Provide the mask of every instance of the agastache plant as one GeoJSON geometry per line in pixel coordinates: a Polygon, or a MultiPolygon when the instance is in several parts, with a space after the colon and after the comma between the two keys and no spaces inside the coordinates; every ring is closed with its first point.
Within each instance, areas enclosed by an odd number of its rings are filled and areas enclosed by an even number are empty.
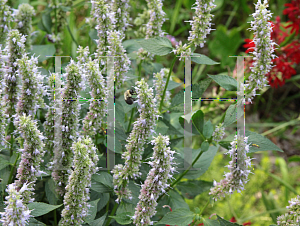
{"type": "Polygon", "coordinates": [[[17,60],[22,58],[24,54],[24,50],[25,46],[24,44],[26,40],[25,36],[20,34],[18,30],[11,30],[8,35],[7,40],[7,45],[5,49],[5,52],[8,57],[8,59],[5,65],[4,73],[5,89],[4,93],[4,97],[6,112],[10,117],[16,113],[16,108],[18,93],[18,83],[19,79],[17,75],[18,65],[17,60]]]}
{"type": "Polygon", "coordinates": [[[6,190],[7,194],[9,195],[5,197],[7,201],[5,201],[6,206],[5,208],[5,212],[1,212],[2,217],[0,220],[3,226],[12,226],[16,225],[18,226],[22,226],[29,225],[27,224],[31,216],[30,214],[31,210],[29,210],[27,205],[24,201],[24,192],[33,190],[33,188],[28,187],[28,184],[24,183],[21,189],[17,189],[17,188],[15,184],[9,184],[6,190]]]}
{"type": "Polygon", "coordinates": [[[97,171],[97,167],[98,157],[95,150],[97,150],[92,141],[90,137],[80,137],[77,142],[74,142],[71,148],[74,152],[73,169],[71,174],[68,180],[68,184],[66,188],[66,193],[64,197],[64,208],[62,212],[62,218],[60,222],[59,221],[59,226],[64,226],[75,225],[80,226],[84,222],[83,219],[87,215],[90,205],[86,202],[90,199],[89,193],[89,189],[91,186],[91,176],[97,171]]]}
{"type": "Polygon", "coordinates": [[[11,28],[10,24],[12,20],[12,14],[10,8],[7,4],[7,0],[0,0],[0,44],[4,44],[6,37],[8,33],[11,28]]]}
{"type": "Polygon", "coordinates": [[[130,24],[129,23],[130,18],[129,15],[129,0],[112,0],[111,3],[113,12],[115,12],[116,25],[115,29],[121,33],[121,37],[124,38],[125,34],[124,33],[126,29],[130,24]]]}
{"type": "Polygon", "coordinates": [[[55,168],[52,174],[53,179],[58,185],[57,190],[62,197],[65,193],[65,188],[68,182],[68,177],[70,173],[73,155],[71,148],[73,141],[78,134],[79,110],[79,106],[78,102],[79,93],[82,87],[82,77],[78,65],[72,59],[70,63],[66,68],[66,78],[67,82],[62,95],[62,143],[60,151],[56,150],[54,154],[54,160],[53,164],[55,168]]]}
{"type": "Polygon", "coordinates": [[[220,124],[216,125],[215,129],[212,135],[213,139],[213,141],[218,142],[222,140],[225,134],[225,128],[223,124],[224,123],[218,123],[220,124]]]}
{"type": "Polygon", "coordinates": [[[92,98],[89,107],[89,111],[84,119],[82,123],[83,127],[82,133],[85,135],[94,136],[100,129],[105,127],[105,116],[107,112],[107,104],[106,93],[107,93],[105,81],[100,70],[99,64],[97,59],[93,60],[89,56],[89,52],[88,47],[84,49],[82,48],[78,50],[79,55],[78,58],[78,62],[81,66],[81,70],[87,75],[86,78],[87,81],[91,90],[90,94],[92,98]]]}
{"type": "Polygon", "coordinates": [[[276,54],[273,54],[275,50],[274,48],[275,42],[271,38],[272,27],[272,23],[268,22],[271,18],[272,13],[268,9],[267,11],[268,4],[267,0],[265,0],[262,4],[261,0],[258,0],[257,4],[255,5],[256,11],[252,14],[254,18],[254,21],[251,21],[251,26],[250,30],[254,31],[254,37],[253,41],[255,45],[253,53],[254,56],[253,61],[254,59],[253,66],[249,69],[251,69],[251,74],[246,81],[245,90],[245,99],[252,103],[252,100],[256,94],[256,90],[261,89],[269,84],[265,75],[272,69],[272,60],[276,58],[276,54]]]}
{"type": "Polygon", "coordinates": [[[36,15],[35,14],[34,8],[28,4],[26,3],[24,3],[19,5],[17,13],[15,19],[16,24],[17,22],[17,28],[22,35],[25,35],[26,39],[26,41],[25,45],[27,48],[31,48],[31,41],[32,23],[32,16],[36,15]]]}
{"type": "Polygon", "coordinates": [[[231,149],[225,154],[229,154],[232,159],[226,167],[231,171],[225,174],[225,178],[218,182],[214,181],[214,187],[210,189],[210,196],[211,194],[216,202],[221,196],[225,197],[225,194],[232,194],[236,190],[239,194],[244,188],[244,184],[246,184],[248,180],[248,176],[251,171],[247,169],[251,166],[251,159],[246,155],[249,151],[248,137],[244,137],[238,133],[234,139],[231,143],[231,149]]]}
{"type": "Polygon", "coordinates": [[[146,0],[147,2],[148,9],[150,16],[150,18],[146,26],[147,30],[146,31],[146,39],[159,36],[159,37],[163,37],[165,34],[166,33],[162,31],[162,26],[165,20],[165,13],[162,9],[163,3],[162,5],[162,0],[146,0]]]}
{"type": "Polygon", "coordinates": [[[139,170],[141,164],[142,154],[144,150],[144,145],[146,141],[151,134],[155,132],[154,130],[157,120],[159,116],[156,107],[156,101],[153,95],[153,89],[148,87],[148,85],[143,78],[141,81],[137,81],[136,84],[135,90],[137,94],[138,109],[140,116],[137,121],[133,122],[133,128],[129,136],[126,141],[127,142],[126,146],[125,144],[126,150],[122,155],[122,157],[125,161],[124,167],[120,164],[116,165],[112,172],[114,174],[113,179],[114,188],[116,193],[118,197],[116,202],[120,202],[124,198],[131,198],[131,191],[125,186],[129,183],[129,178],[138,178],[141,174],[139,170]]]}
{"type": "Polygon", "coordinates": [[[135,213],[133,217],[133,223],[138,226],[153,225],[153,222],[149,219],[156,214],[155,209],[157,205],[157,200],[161,194],[166,193],[166,189],[170,187],[168,180],[172,178],[172,174],[175,170],[175,167],[173,167],[173,154],[176,152],[167,147],[169,144],[169,137],[160,135],[152,139],[151,144],[154,145],[153,150],[153,157],[149,157],[152,161],[147,162],[151,167],[151,168],[144,183],[141,187],[139,198],[139,201],[135,209],[135,213]]]}
{"type": "Polygon", "coordinates": [[[17,113],[20,115],[24,114],[34,116],[36,112],[38,107],[44,107],[43,102],[43,89],[42,82],[44,78],[38,70],[37,66],[38,62],[38,59],[32,56],[30,59],[27,55],[24,55],[22,59],[18,60],[18,77],[22,78],[22,84],[21,95],[18,102],[17,107],[17,113]],[[39,102],[43,106],[39,106],[39,102]]]}
{"type": "MultiPolygon", "coordinates": [[[[28,188],[33,188],[38,176],[45,172],[40,170],[40,166],[43,161],[44,152],[45,154],[43,139],[45,138],[39,130],[38,130],[36,121],[33,121],[32,116],[27,116],[24,112],[23,115],[15,119],[15,125],[24,140],[24,148],[18,151],[22,153],[21,157],[21,161],[19,166],[17,170],[17,174],[16,178],[19,179],[15,181],[16,189],[18,190],[22,188],[25,183],[29,183],[28,188]]],[[[30,190],[27,190],[22,193],[24,203],[29,203],[33,201],[32,195],[35,193],[30,190]]]]}
{"type": "Polygon", "coordinates": [[[288,213],[286,213],[283,215],[277,217],[277,225],[284,226],[298,226],[300,222],[300,196],[298,195],[297,197],[292,199],[289,201],[288,201],[290,205],[286,207],[288,209],[288,213]]]}

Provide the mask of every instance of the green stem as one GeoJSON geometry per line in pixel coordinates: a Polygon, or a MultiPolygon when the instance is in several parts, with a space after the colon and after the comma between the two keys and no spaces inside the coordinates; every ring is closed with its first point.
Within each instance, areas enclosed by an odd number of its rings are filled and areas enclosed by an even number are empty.
{"type": "MultiPolygon", "coordinates": [[[[114,215],[119,204],[117,203],[115,203],[115,204],[112,211],[110,216],[114,216],[114,215]]],[[[112,218],[109,217],[105,226],[108,226],[112,218]]]]}
{"type": "Polygon", "coordinates": [[[138,79],[140,82],[141,78],[141,74],[142,64],[142,60],[141,60],[138,66],[138,79]]]}
{"type": "Polygon", "coordinates": [[[53,213],[54,215],[54,226],[57,226],[57,219],[56,208],[53,213]]]}
{"type": "Polygon", "coordinates": [[[206,204],[202,209],[199,215],[201,216],[204,211],[209,204],[210,202],[210,200],[208,200],[206,204]]]}
{"type": "Polygon", "coordinates": [[[8,181],[8,184],[11,184],[14,170],[16,168],[16,164],[19,158],[20,155],[19,152],[12,167],[10,173],[8,181]]]}
{"type": "Polygon", "coordinates": [[[170,78],[173,68],[177,59],[177,55],[176,54],[171,64],[170,70],[169,73],[165,86],[164,90],[160,104],[159,108],[159,112],[161,112],[164,101],[164,99],[166,92],[167,88],[170,78]]]}
{"type": "Polygon", "coordinates": [[[69,24],[67,24],[67,28],[69,33],[70,33],[72,39],[78,48],[78,44],[77,41],[76,41],[74,36],[73,35],[69,26],[69,24]]]}
{"type": "Polygon", "coordinates": [[[134,112],[134,108],[132,108],[130,120],[128,126],[127,132],[131,131],[130,130],[130,129],[132,122],[134,112]]]}
{"type": "MultiPolygon", "coordinates": [[[[201,150],[200,152],[196,158],[188,168],[173,182],[167,190],[166,188],[166,192],[167,192],[171,189],[170,188],[175,186],[188,172],[194,165],[196,163],[203,153],[201,150]]],[[[163,195],[159,197],[157,201],[158,204],[159,200],[165,195],[163,195]]]]}

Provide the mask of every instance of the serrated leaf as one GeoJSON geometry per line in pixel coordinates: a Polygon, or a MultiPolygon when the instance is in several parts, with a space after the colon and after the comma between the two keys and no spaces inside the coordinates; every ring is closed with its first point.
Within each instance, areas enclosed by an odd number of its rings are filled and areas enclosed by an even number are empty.
{"type": "Polygon", "coordinates": [[[62,204],[58,205],[52,205],[40,202],[31,202],[33,203],[29,203],[28,206],[29,209],[32,210],[31,213],[32,216],[36,217],[44,215],[62,206],[62,204]]]}
{"type": "Polygon", "coordinates": [[[244,113],[244,111],[239,101],[238,103],[237,103],[230,105],[226,111],[224,121],[224,127],[228,126],[237,121],[244,113]]]}
{"type": "Polygon", "coordinates": [[[144,49],[148,52],[156,55],[163,56],[168,54],[173,50],[171,41],[168,38],[164,37],[158,37],[154,38],[151,38],[138,41],[137,41],[142,47],[144,49]]]}
{"type": "MultiPolygon", "coordinates": [[[[271,141],[267,138],[257,133],[246,130],[245,132],[245,136],[248,137],[248,143],[251,143],[249,150],[249,153],[253,153],[259,151],[270,151],[268,150],[274,151],[278,151],[283,152],[283,150],[282,150],[271,141]],[[255,147],[254,145],[251,144],[255,144],[255,147]],[[256,146],[257,144],[259,147],[256,146]]],[[[235,134],[231,134],[231,135],[227,137],[218,143],[221,145],[221,146],[227,149],[230,149],[230,142],[232,142],[234,138],[235,134]]]]}
{"type": "Polygon", "coordinates": [[[112,218],[116,220],[117,222],[118,223],[122,225],[126,225],[131,223],[132,222],[131,218],[134,214],[135,213],[128,212],[124,212],[120,214],[115,216],[110,216],[110,218],[112,218]]]}
{"type": "Polygon", "coordinates": [[[90,222],[89,225],[92,226],[103,226],[107,215],[107,214],[106,212],[103,216],[97,219],[90,222]]]}
{"type": "Polygon", "coordinates": [[[195,127],[199,133],[203,134],[204,122],[204,115],[202,111],[200,110],[197,111],[197,112],[192,115],[192,122],[195,127]]]}
{"type": "Polygon", "coordinates": [[[192,61],[198,64],[209,65],[210,65],[221,64],[219,63],[214,61],[208,57],[204,55],[196,53],[192,53],[194,54],[191,57],[191,61],[192,61]]]}
{"type": "Polygon", "coordinates": [[[225,89],[229,91],[237,91],[237,82],[234,78],[227,75],[207,75],[211,78],[218,84],[225,89]]]}
{"type": "Polygon", "coordinates": [[[181,90],[172,98],[170,107],[171,111],[176,112],[174,111],[180,112],[184,112],[184,91],[183,89],[181,90]]]}
{"type": "Polygon", "coordinates": [[[155,224],[164,224],[182,226],[186,226],[191,223],[195,215],[196,214],[187,209],[183,208],[178,208],[180,209],[173,210],[173,211],[168,213],[158,222],[155,224]]]}
{"type": "Polygon", "coordinates": [[[113,179],[112,175],[106,172],[102,172],[104,171],[101,172],[97,174],[93,174],[92,176],[92,180],[99,182],[111,188],[113,188],[113,179]]]}
{"type": "Polygon", "coordinates": [[[45,56],[52,56],[54,55],[56,51],[55,46],[54,44],[49,44],[47,45],[34,45],[32,46],[32,50],[30,50],[30,54],[32,55],[35,54],[35,57],[38,57],[38,62],[43,62],[43,61],[51,58],[45,56]]]}
{"type": "Polygon", "coordinates": [[[219,216],[217,215],[218,218],[217,219],[219,222],[220,226],[241,226],[239,224],[230,222],[225,220],[219,216]]]}
{"type": "Polygon", "coordinates": [[[93,221],[95,219],[97,211],[97,205],[100,199],[98,199],[93,201],[87,202],[90,204],[90,208],[88,209],[88,213],[84,220],[85,222],[89,223],[93,221]]]}
{"type": "Polygon", "coordinates": [[[168,195],[169,195],[167,199],[168,201],[168,205],[170,205],[171,206],[173,210],[175,210],[179,208],[184,208],[189,210],[189,206],[188,205],[183,198],[177,191],[173,190],[169,190],[168,195]]]}
{"type": "Polygon", "coordinates": [[[45,226],[47,225],[39,221],[34,218],[30,217],[32,218],[30,218],[28,224],[29,222],[28,226],[45,226]]]}
{"type": "Polygon", "coordinates": [[[208,139],[212,136],[213,132],[213,126],[211,122],[210,121],[210,120],[206,122],[203,129],[203,136],[207,139],[208,139]]]}
{"type": "Polygon", "coordinates": [[[4,159],[2,158],[4,157],[0,157],[0,170],[1,170],[8,166],[9,165],[10,165],[12,164],[8,161],[4,159]]]}
{"type": "Polygon", "coordinates": [[[179,182],[176,186],[176,187],[182,194],[185,198],[189,199],[193,199],[198,195],[209,190],[213,185],[213,183],[208,181],[198,180],[188,180],[190,181],[179,182]]]}
{"type": "Polygon", "coordinates": [[[45,188],[46,196],[48,200],[51,205],[56,205],[58,200],[59,200],[59,198],[56,191],[55,190],[55,184],[52,178],[51,178],[47,180],[45,184],[45,188]]]}
{"type": "Polygon", "coordinates": [[[184,124],[186,123],[187,128],[190,128],[192,125],[192,134],[200,135],[199,134],[199,133],[196,127],[192,122],[190,119],[190,122],[186,122],[188,121],[182,117],[180,117],[179,120],[179,122],[182,128],[184,129],[184,124]]]}
{"type": "Polygon", "coordinates": [[[211,78],[207,78],[203,80],[202,80],[195,84],[192,84],[192,98],[195,99],[201,98],[204,93],[209,86],[212,80],[211,78]]]}

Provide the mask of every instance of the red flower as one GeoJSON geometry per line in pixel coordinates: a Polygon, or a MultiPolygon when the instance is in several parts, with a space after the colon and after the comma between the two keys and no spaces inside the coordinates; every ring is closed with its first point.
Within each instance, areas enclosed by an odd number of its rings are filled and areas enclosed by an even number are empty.
{"type": "MultiPolygon", "coordinates": [[[[230,222],[237,222],[235,218],[236,217],[232,217],[230,220],[230,222]]],[[[250,220],[249,222],[243,223],[243,226],[250,225],[251,225],[251,224],[250,220]]]]}
{"type": "Polygon", "coordinates": [[[288,15],[289,19],[291,23],[287,26],[285,27],[287,28],[291,27],[291,33],[296,32],[296,36],[299,32],[299,28],[300,20],[299,14],[300,16],[300,0],[294,0],[290,3],[286,3],[285,6],[289,8],[284,9],[283,13],[284,15],[288,15]]]}
{"type": "Polygon", "coordinates": [[[252,39],[245,39],[244,41],[247,43],[242,46],[245,48],[249,48],[244,52],[247,53],[254,51],[255,44],[252,39]]]}

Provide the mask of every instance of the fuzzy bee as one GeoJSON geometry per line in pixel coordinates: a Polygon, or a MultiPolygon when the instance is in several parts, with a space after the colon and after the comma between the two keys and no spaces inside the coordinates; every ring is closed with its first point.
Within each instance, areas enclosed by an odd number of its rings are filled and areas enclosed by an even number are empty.
{"type": "Polygon", "coordinates": [[[132,105],[133,103],[137,98],[133,98],[132,95],[136,95],[136,92],[132,89],[128,90],[126,90],[124,94],[124,99],[127,104],[132,105]]]}

